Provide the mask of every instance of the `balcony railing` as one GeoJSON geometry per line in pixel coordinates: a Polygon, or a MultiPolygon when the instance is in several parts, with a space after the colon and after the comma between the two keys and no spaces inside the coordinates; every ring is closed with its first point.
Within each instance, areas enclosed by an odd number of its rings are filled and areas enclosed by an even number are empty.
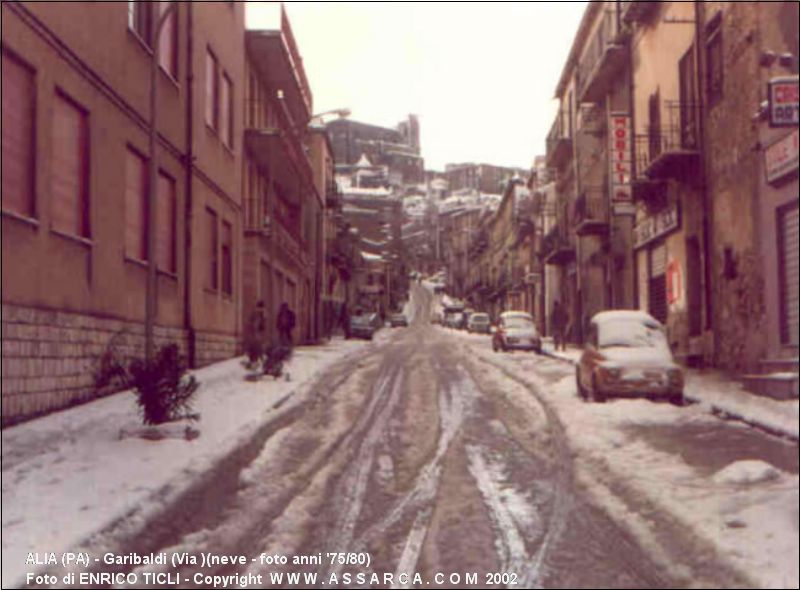
{"type": "Polygon", "coordinates": [[[609,226],[609,217],[608,198],[605,190],[601,187],[592,187],[585,190],[576,200],[574,204],[574,215],[575,231],[577,235],[581,236],[599,234],[606,232],[609,226]]]}
{"type": "Polygon", "coordinates": [[[627,23],[637,23],[646,21],[653,13],[660,3],[656,0],[623,0],[621,3],[621,15],[623,20],[627,23]]]}
{"type": "Polygon", "coordinates": [[[577,78],[579,102],[597,102],[602,99],[610,83],[626,62],[627,52],[625,35],[618,26],[617,13],[615,9],[603,11],[598,27],[589,42],[578,66],[577,78]]]}
{"type": "Polygon", "coordinates": [[[572,141],[569,135],[569,130],[566,121],[566,114],[562,111],[556,118],[546,139],[546,151],[547,165],[551,167],[559,167],[569,160],[569,158],[572,154],[572,141]]]}
{"type": "Polygon", "coordinates": [[[663,110],[667,115],[667,125],[649,125],[647,135],[639,135],[635,138],[636,182],[671,179],[687,180],[696,174],[700,151],[697,106],[676,101],[667,101],[663,110]]]}
{"type": "Polygon", "coordinates": [[[558,224],[543,237],[541,251],[545,264],[550,265],[562,266],[567,264],[575,259],[575,247],[569,236],[568,232],[558,224]]]}

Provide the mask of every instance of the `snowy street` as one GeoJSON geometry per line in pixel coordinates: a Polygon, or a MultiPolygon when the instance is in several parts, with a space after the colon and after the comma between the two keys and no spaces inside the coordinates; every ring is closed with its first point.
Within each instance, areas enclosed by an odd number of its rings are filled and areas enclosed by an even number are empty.
{"type": "MultiPolygon", "coordinates": [[[[529,353],[499,354],[491,351],[489,338],[430,325],[431,294],[418,286],[407,310],[413,321],[408,329],[385,330],[373,343],[340,342],[347,353],[296,379],[311,379],[293,394],[281,394],[291,383],[269,384],[276,392],[261,400],[264,412],[234,389],[243,389],[242,379],[224,381],[228,396],[256,418],[240,428],[237,445],[218,440],[203,421],[196,441],[166,440],[122,447],[130,454],[119,467],[134,474],[150,463],[141,454],[174,449],[174,471],[188,448],[205,449],[178,480],[146,478],[134,488],[112,473],[81,491],[100,459],[84,459],[78,481],[59,481],[57,465],[74,461],[46,440],[36,422],[4,432],[3,448],[39,445],[39,459],[3,454],[3,586],[17,582],[26,570],[23,552],[38,550],[23,540],[58,541],[60,549],[81,549],[97,556],[105,553],[245,555],[247,563],[179,566],[96,565],[96,571],[178,573],[181,587],[198,587],[194,575],[218,576],[233,588],[239,576],[262,574],[265,586],[467,586],[473,573],[480,587],[489,580],[506,587],[581,587],[796,586],[798,582],[798,460],[797,445],[713,416],[699,403],[680,408],[636,399],[589,405],[575,393],[574,368],[565,361],[529,353]],[[261,555],[311,556],[333,552],[369,555],[369,565],[264,565],[261,555]],[[48,515],[34,505],[36,497],[50,502],[48,515]],[[285,576],[298,573],[316,575],[297,583],[285,576]],[[82,495],[81,506],[67,519],[76,495],[82,495]]],[[[109,442],[105,461],[125,458],[109,442]]],[[[80,450],[80,432],[73,430],[69,442],[80,450]]],[[[242,413],[229,408],[229,423],[242,413]]]]}

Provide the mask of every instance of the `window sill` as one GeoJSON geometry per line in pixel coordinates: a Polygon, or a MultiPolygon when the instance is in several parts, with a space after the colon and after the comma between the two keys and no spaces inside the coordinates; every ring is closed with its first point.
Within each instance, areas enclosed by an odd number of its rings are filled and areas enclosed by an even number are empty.
{"type": "Polygon", "coordinates": [[[146,270],[149,266],[147,261],[129,256],[126,255],[124,258],[125,262],[142,268],[146,270]]]}
{"type": "Polygon", "coordinates": [[[157,273],[157,274],[171,280],[178,281],[178,277],[177,272],[163,270],[158,268],[157,273]]]}
{"type": "Polygon", "coordinates": [[[51,233],[67,240],[75,242],[91,249],[94,245],[94,241],[88,238],[71,234],[55,228],[51,227],[50,230],[51,233]]]}
{"type": "Polygon", "coordinates": [[[3,208],[0,212],[3,217],[7,217],[16,221],[18,221],[28,225],[32,228],[38,230],[40,223],[37,219],[12,211],[3,208]]]}

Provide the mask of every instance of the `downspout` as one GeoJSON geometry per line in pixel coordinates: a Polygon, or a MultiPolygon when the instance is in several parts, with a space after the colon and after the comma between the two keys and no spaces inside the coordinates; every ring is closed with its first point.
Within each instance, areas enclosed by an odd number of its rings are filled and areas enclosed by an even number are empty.
{"type": "MultiPolygon", "coordinates": [[[[702,49],[705,45],[705,36],[703,26],[705,12],[701,1],[694,0],[695,14],[695,68],[697,100],[697,116],[699,120],[698,131],[701,162],[699,168],[700,180],[699,187],[702,193],[703,257],[705,317],[705,331],[713,334],[715,324],[713,298],[714,254],[712,250],[713,238],[713,211],[711,205],[711,196],[708,192],[706,146],[705,142],[706,130],[705,105],[704,101],[705,93],[703,82],[704,62],[702,58],[702,49]]],[[[713,361],[716,362],[716,342],[712,342],[713,361]]]]}
{"type": "Polygon", "coordinates": [[[191,2],[187,2],[187,46],[186,69],[186,118],[185,122],[186,136],[185,177],[185,205],[184,275],[185,279],[184,288],[184,326],[187,336],[187,359],[190,367],[196,367],[196,341],[192,315],[192,235],[193,213],[193,169],[194,165],[193,144],[193,84],[194,80],[193,69],[193,6],[191,2]]]}
{"type": "MultiPolygon", "coordinates": [[[[636,32],[636,26],[632,25],[628,56],[629,62],[629,103],[629,112],[631,124],[631,175],[632,181],[638,178],[636,151],[636,138],[637,134],[636,117],[634,56],[635,52],[636,32]]],[[[632,288],[630,292],[633,300],[629,302],[632,309],[639,309],[640,300],[639,285],[638,251],[634,249],[634,229],[636,225],[636,213],[634,213],[631,224],[630,244],[628,264],[631,271],[632,288]]],[[[634,193],[634,203],[636,198],[634,193]]]]}

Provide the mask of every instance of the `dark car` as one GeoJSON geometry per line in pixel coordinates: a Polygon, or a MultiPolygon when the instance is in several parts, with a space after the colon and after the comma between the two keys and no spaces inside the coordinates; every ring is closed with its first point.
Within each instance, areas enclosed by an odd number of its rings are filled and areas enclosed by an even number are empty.
{"type": "Polygon", "coordinates": [[[380,317],[375,313],[352,316],[350,320],[350,335],[353,337],[371,340],[380,327],[380,317]]]}
{"type": "Polygon", "coordinates": [[[402,313],[396,313],[391,315],[389,319],[390,325],[392,328],[397,327],[408,327],[409,323],[407,317],[402,313]]]}
{"type": "Polygon", "coordinates": [[[683,405],[684,372],[674,361],[662,324],[646,312],[635,310],[618,310],[598,313],[590,322],[584,351],[576,368],[577,391],[583,398],[603,402],[609,397],[641,397],[665,399],[676,405],[683,405]]]}

